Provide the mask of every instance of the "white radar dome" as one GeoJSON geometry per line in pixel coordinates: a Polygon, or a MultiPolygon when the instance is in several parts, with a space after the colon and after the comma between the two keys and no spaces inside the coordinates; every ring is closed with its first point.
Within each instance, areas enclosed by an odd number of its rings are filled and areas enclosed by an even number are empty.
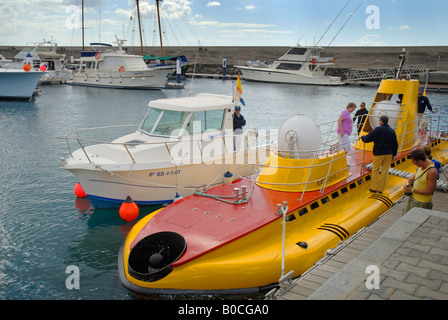
{"type": "Polygon", "coordinates": [[[388,100],[384,100],[375,104],[370,111],[369,120],[370,124],[372,128],[379,126],[379,120],[381,116],[385,115],[389,117],[389,126],[396,130],[398,119],[400,115],[400,106],[398,103],[388,100]]]}
{"type": "Polygon", "coordinates": [[[322,137],[320,126],[316,122],[314,119],[308,116],[299,114],[291,117],[285,121],[278,131],[278,148],[281,156],[297,159],[305,159],[314,157],[316,151],[320,149],[322,137]]]}

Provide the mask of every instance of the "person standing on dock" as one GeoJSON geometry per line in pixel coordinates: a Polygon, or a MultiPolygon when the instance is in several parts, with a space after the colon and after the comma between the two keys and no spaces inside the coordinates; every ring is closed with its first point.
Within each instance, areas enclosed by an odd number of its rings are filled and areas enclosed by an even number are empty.
{"type": "Polygon", "coordinates": [[[365,102],[361,102],[360,107],[361,109],[356,112],[354,118],[354,122],[357,118],[357,128],[358,136],[361,131],[368,114],[368,110],[366,109],[365,102]]]}
{"type": "Polygon", "coordinates": [[[437,171],[432,161],[427,158],[423,150],[418,149],[411,152],[410,157],[412,163],[418,167],[417,172],[408,180],[408,184],[403,187],[404,193],[410,195],[406,203],[403,213],[404,214],[414,207],[417,207],[427,209],[432,209],[433,206],[432,199],[436,186],[437,180],[437,171]]]}
{"type": "Polygon", "coordinates": [[[373,163],[371,187],[369,191],[373,193],[382,193],[385,189],[389,168],[393,157],[396,156],[398,149],[398,143],[395,131],[388,124],[389,118],[386,116],[381,116],[379,121],[380,125],[367,135],[361,137],[360,139],[365,143],[374,142],[373,153],[373,163]],[[381,178],[379,174],[381,168],[381,178]]]}
{"type": "Polygon", "coordinates": [[[426,109],[427,107],[433,114],[434,112],[430,103],[429,99],[425,96],[423,94],[422,90],[419,90],[418,95],[418,125],[420,128],[420,124],[426,109]]]}
{"type": "Polygon", "coordinates": [[[337,132],[340,137],[340,147],[345,150],[347,154],[351,152],[350,140],[350,136],[352,132],[353,128],[353,119],[350,114],[356,109],[356,103],[350,102],[347,106],[341,113],[338,119],[338,123],[337,132]]]}

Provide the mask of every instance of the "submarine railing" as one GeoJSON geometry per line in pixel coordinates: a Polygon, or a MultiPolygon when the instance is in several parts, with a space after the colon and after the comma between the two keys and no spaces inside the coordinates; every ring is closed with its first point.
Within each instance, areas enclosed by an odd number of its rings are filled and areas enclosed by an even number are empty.
{"type": "MultiPolygon", "coordinates": [[[[286,222],[285,218],[286,212],[288,208],[286,205],[287,201],[283,201],[284,205],[282,206],[278,204],[279,209],[277,213],[283,215],[282,255],[282,263],[281,276],[278,282],[280,286],[278,290],[275,288],[270,291],[265,295],[266,299],[270,300],[275,298],[275,295],[281,292],[286,291],[291,287],[292,283],[292,277],[294,273],[294,270],[292,270],[285,275],[284,270],[284,250],[285,226],[286,222]]],[[[417,134],[413,134],[413,138],[411,141],[411,146],[414,146],[415,142],[419,138],[418,131],[421,129],[418,120],[413,120],[396,127],[405,126],[401,138],[402,144],[401,142],[400,150],[404,145],[404,137],[410,133],[406,131],[406,126],[410,124],[411,125],[417,121],[417,125],[414,130],[409,132],[417,131],[417,134]]],[[[429,138],[433,137],[432,136],[432,121],[431,117],[428,117],[430,120],[429,138]]],[[[402,114],[405,110],[400,110],[400,114],[399,118],[403,119],[402,118],[402,114]]],[[[365,147],[361,150],[365,155],[365,147]]],[[[440,132],[439,127],[440,123],[439,122],[438,129],[439,134],[440,132]]],[[[331,164],[333,161],[334,153],[332,157],[331,164]]],[[[392,174],[391,173],[389,168],[388,174],[392,174]]],[[[402,150],[399,151],[401,154],[402,150]]],[[[371,161],[369,164],[371,165],[371,161]]],[[[328,171],[327,176],[328,178],[328,171]]],[[[365,157],[362,158],[365,159],[365,157]]],[[[365,161],[362,162],[365,163],[365,161]]]]}
{"type": "MultiPolygon", "coordinates": [[[[320,156],[331,155],[330,165],[326,174],[323,179],[325,179],[319,193],[324,193],[327,186],[328,177],[330,177],[331,167],[334,161],[334,156],[340,149],[337,138],[331,138],[331,134],[335,132],[332,125],[329,130],[321,133],[327,137],[318,150],[300,150],[301,153],[309,154],[314,153],[312,164],[308,166],[290,167],[274,166],[258,163],[259,164],[252,163],[248,165],[258,166],[260,172],[260,168],[265,167],[284,169],[309,169],[329,164],[327,162],[317,165],[314,164],[314,160],[320,156]]],[[[349,160],[348,167],[331,173],[332,174],[336,174],[343,171],[347,171],[346,181],[348,179],[350,172],[350,168],[366,162],[365,157],[366,150],[365,146],[361,149],[352,149],[352,152],[346,155],[347,159],[349,160]],[[361,152],[363,153],[362,160],[353,164],[354,155],[361,152]]],[[[300,191],[302,195],[298,200],[302,201],[308,184],[323,180],[321,178],[314,180],[309,179],[312,170],[309,170],[307,178],[305,182],[286,183],[260,182],[260,184],[271,185],[279,185],[294,186],[305,185],[304,190],[300,191]]],[[[398,151],[399,155],[403,152],[404,140],[405,136],[410,132],[415,131],[418,133],[418,127],[411,131],[406,131],[406,126],[402,133],[397,137],[402,142],[398,151]]],[[[405,104],[401,104],[400,112],[397,117],[390,116],[389,119],[403,119],[403,113],[406,112],[403,108],[405,104]]],[[[412,140],[406,143],[409,145],[414,146],[419,138],[417,134],[414,134],[412,140]]],[[[395,126],[395,130],[396,132],[398,127],[411,125],[418,120],[415,120],[395,126]]],[[[279,155],[286,154],[291,150],[271,150],[279,155]]],[[[351,144],[357,140],[352,137],[358,135],[357,132],[351,135],[351,144]]],[[[320,125],[323,126],[336,123],[332,121],[320,125]]],[[[363,174],[364,166],[361,166],[361,174],[363,174]]],[[[388,110],[392,112],[397,110],[388,110]]],[[[246,177],[245,179],[251,180],[246,177]]],[[[240,178],[244,178],[241,175],[240,178]]],[[[367,115],[366,122],[368,117],[367,115]]]]}

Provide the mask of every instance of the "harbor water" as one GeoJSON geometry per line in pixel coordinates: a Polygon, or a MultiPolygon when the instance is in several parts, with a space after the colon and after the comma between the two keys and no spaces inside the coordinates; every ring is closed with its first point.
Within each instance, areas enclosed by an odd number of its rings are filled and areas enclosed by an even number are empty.
{"type": "MultiPolygon", "coordinates": [[[[59,160],[69,154],[66,142],[56,137],[74,129],[140,123],[148,110],[148,102],[155,99],[193,95],[203,92],[231,95],[236,85],[234,81],[213,79],[186,79],[184,89],[152,91],[103,89],[61,85],[41,86],[41,92],[30,102],[0,101],[0,300],[73,299],[114,299],[125,300],[138,298],[120,284],[117,267],[118,251],[126,235],[135,223],[122,220],[117,209],[94,209],[86,198],[76,198],[73,191],[77,179],[72,174],[59,168],[59,160]],[[79,270],[79,288],[72,286],[73,270],[79,270]]],[[[332,87],[289,85],[247,82],[242,81],[243,97],[247,105],[242,107],[242,113],[247,121],[246,128],[277,129],[289,117],[295,114],[304,114],[315,118],[320,123],[336,120],[342,110],[352,101],[359,105],[363,100],[369,108],[377,88],[352,86],[332,87]]],[[[448,94],[428,92],[428,96],[437,113],[443,120],[441,130],[448,131],[448,94]]],[[[155,208],[140,208],[139,220],[155,208]]]]}

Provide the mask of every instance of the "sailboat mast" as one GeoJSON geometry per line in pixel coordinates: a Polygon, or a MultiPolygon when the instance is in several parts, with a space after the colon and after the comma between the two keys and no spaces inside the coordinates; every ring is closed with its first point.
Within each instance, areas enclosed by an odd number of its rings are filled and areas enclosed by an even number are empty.
{"type": "Polygon", "coordinates": [[[158,23],[159,31],[160,42],[161,50],[161,57],[165,56],[164,55],[163,49],[162,36],[161,24],[160,15],[159,6],[159,2],[164,1],[162,0],[156,0],[157,8],[158,23]]]}
{"type": "Polygon", "coordinates": [[[84,52],[84,0],[82,0],[82,49],[84,52]]]}
{"type": "Polygon", "coordinates": [[[140,18],[139,5],[139,0],[136,0],[137,11],[138,21],[140,37],[141,47],[141,53],[142,57],[144,55],[143,50],[143,45],[142,34],[140,18]]]}

